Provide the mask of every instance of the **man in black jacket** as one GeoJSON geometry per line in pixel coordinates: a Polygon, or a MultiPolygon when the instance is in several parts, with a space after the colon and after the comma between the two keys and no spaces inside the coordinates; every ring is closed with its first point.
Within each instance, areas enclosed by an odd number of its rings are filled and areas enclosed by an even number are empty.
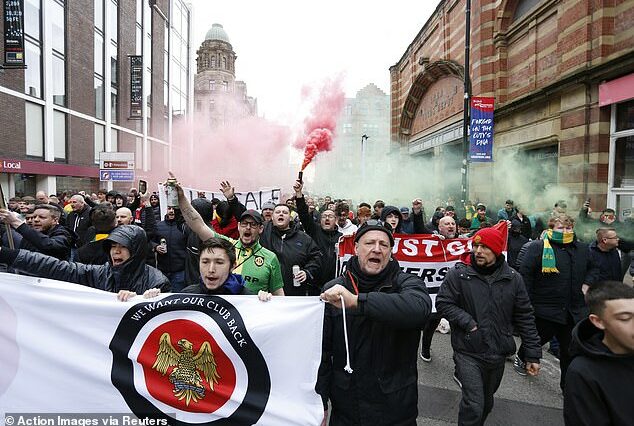
{"type": "Polygon", "coordinates": [[[273,212],[272,220],[265,223],[263,231],[260,237],[260,244],[264,247],[275,253],[280,263],[284,287],[284,295],[289,296],[318,295],[320,291],[316,281],[320,274],[322,254],[317,245],[309,235],[298,229],[291,221],[291,209],[285,204],[277,204],[273,212]],[[293,265],[299,266],[300,270],[298,274],[293,273],[293,265]]]}
{"type": "MultiPolygon", "coordinates": [[[[518,254],[519,271],[523,278],[535,312],[536,324],[542,345],[556,337],[560,346],[560,363],[561,373],[560,388],[564,390],[565,374],[570,361],[569,350],[572,329],[579,321],[588,315],[582,289],[596,281],[600,270],[589,255],[588,245],[577,240],[574,231],[575,220],[564,213],[550,218],[547,231],[543,234],[543,239],[530,242],[522,250],[526,252],[518,254]]],[[[524,366],[525,358],[525,351],[522,345],[519,350],[514,363],[514,370],[521,375],[526,375],[524,366]]]]}
{"type": "Polygon", "coordinates": [[[306,232],[316,243],[322,255],[321,262],[322,266],[317,277],[315,277],[315,283],[316,287],[320,288],[327,282],[335,278],[336,274],[337,253],[335,248],[342,234],[338,231],[335,212],[327,209],[321,213],[319,224],[315,223],[307,205],[302,191],[303,187],[303,183],[297,180],[294,185],[296,205],[300,221],[306,232]]]}
{"type": "Polygon", "coordinates": [[[631,398],[631,390],[634,379],[634,290],[621,282],[601,282],[591,287],[586,294],[590,315],[576,326],[573,332],[571,348],[572,361],[568,369],[564,397],[564,418],[567,426],[586,426],[609,425],[620,426],[631,425],[634,419],[634,405],[631,398]]]}
{"type": "Polygon", "coordinates": [[[539,371],[539,361],[542,354],[531,305],[521,276],[507,264],[502,253],[506,236],[496,229],[490,227],[481,229],[473,236],[473,251],[464,263],[459,263],[447,273],[436,299],[437,311],[451,323],[451,340],[456,368],[456,377],[461,384],[462,394],[458,419],[458,425],[483,425],[493,406],[493,397],[503,378],[505,358],[516,351],[513,331],[518,332],[525,348],[528,373],[536,376],[539,371]]]}
{"type": "Polygon", "coordinates": [[[187,236],[185,232],[185,223],[180,210],[169,206],[164,220],[158,223],[153,245],[154,249],[157,254],[157,268],[170,280],[172,288],[172,292],[180,292],[185,286],[185,266],[186,258],[187,236]]]}
{"type": "Polygon", "coordinates": [[[88,229],[92,224],[91,223],[90,215],[91,207],[86,202],[84,198],[81,194],[75,194],[70,199],[70,203],[72,207],[72,211],[68,215],[66,219],[66,227],[77,236],[76,246],[79,247],[83,246],[87,242],[85,237],[88,229]]]}
{"type": "Polygon", "coordinates": [[[18,248],[37,252],[54,257],[61,260],[67,260],[70,258],[71,248],[73,245],[73,237],[67,229],[59,224],[59,219],[62,211],[59,208],[49,205],[42,204],[35,207],[34,214],[33,223],[32,227],[28,226],[18,213],[0,209],[0,219],[7,223],[17,231],[23,237],[18,248]]]}
{"type": "Polygon", "coordinates": [[[327,411],[329,401],[332,406],[330,425],[416,426],[417,412],[417,352],[420,332],[431,310],[431,301],[424,283],[419,277],[402,272],[397,261],[391,258],[391,251],[394,244],[392,233],[380,224],[370,225],[366,223],[360,227],[355,236],[355,255],[348,261],[346,274],[325,284],[321,298],[327,302],[324,321],[323,350],[316,390],[321,396],[327,411]],[[348,343],[345,339],[341,296],[345,312],[348,343]]]}
{"type": "Polygon", "coordinates": [[[621,265],[621,260],[619,252],[617,248],[619,244],[619,236],[614,228],[600,228],[596,230],[596,240],[591,243],[589,247],[590,253],[590,257],[598,266],[600,271],[596,281],[623,281],[624,274],[622,274],[621,265]]]}

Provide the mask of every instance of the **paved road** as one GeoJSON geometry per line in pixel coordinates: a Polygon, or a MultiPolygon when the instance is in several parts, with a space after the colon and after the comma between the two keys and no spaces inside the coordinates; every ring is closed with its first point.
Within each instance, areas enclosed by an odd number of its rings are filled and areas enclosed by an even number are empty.
{"type": "MultiPolygon", "coordinates": [[[[510,362],[506,362],[506,370],[501,386],[497,393],[493,410],[487,420],[486,425],[513,426],[529,426],[540,425],[556,426],[563,425],[562,405],[563,400],[559,386],[559,361],[544,350],[545,358],[542,362],[542,368],[539,377],[523,377],[515,373],[510,362]]],[[[456,424],[459,403],[461,396],[459,388],[452,378],[454,368],[450,343],[450,335],[435,333],[432,345],[432,363],[425,363],[419,357],[419,413],[418,424],[428,426],[447,426],[456,424]]]]}

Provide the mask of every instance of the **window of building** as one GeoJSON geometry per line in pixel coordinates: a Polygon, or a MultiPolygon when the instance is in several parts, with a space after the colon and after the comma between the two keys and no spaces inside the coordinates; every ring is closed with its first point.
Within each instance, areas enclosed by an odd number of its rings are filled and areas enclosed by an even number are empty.
{"type": "Polygon", "coordinates": [[[44,148],[43,129],[43,106],[29,102],[25,102],[25,108],[26,152],[27,156],[43,157],[44,148]]]}
{"type": "Polygon", "coordinates": [[[215,91],[215,80],[209,80],[209,90],[211,91],[215,91]]]}
{"type": "Polygon", "coordinates": [[[66,159],[66,114],[62,112],[58,111],[54,111],[53,116],[53,133],[54,151],[54,155],[56,159],[66,159]]]}
{"type": "Polygon", "coordinates": [[[118,2],[115,0],[110,0],[109,5],[109,25],[110,35],[111,39],[115,44],[118,43],[118,2]]]}
{"type": "MultiPolygon", "coordinates": [[[[118,131],[112,128],[111,133],[111,152],[117,152],[118,150],[118,131]]],[[[136,158],[142,158],[142,156],[140,156],[136,158]]],[[[137,164],[141,163],[142,162],[138,161],[137,164]]]]}
{"type": "Polygon", "coordinates": [[[25,39],[25,62],[27,67],[25,71],[25,93],[38,98],[42,98],[41,63],[41,49],[39,45],[32,42],[28,39],[25,39]]]}
{"type": "Polygon", "coordinates": [[[103,29],[104,15],[104,0],[94,0],[94,24],[95,28],[99,30],[103,33],[104,27],[103,29]]]}
{"type": "Polygon", "coordinates": [[[52,32],[52,48],[59,53],[63,55],[65,52],[65,19],[64,6],[57,1],[53,0],[50,0],[49,9],[51,14],[52,32]]]}
{"type": "Polygon", "coordinates": [[[223,56],[222,59],[222,67],[223,69],[227,69],[227,58],[223,56]]]}
{"type": "Polygon", "coordinates": [[[634,130],[634,100],[621,103],[616,106],[616,131],[634,130]]]}
{"type": "Polygon", "coordinates": [[[229,90],[229,83],[227,81],[223,81],[222,84],[222,91],[224,92],[228,92],[229,90]]]}
{"type": "Polygon", "coordinates": [[[40,40],[41,24],[41,0],[24,0],[24,33],[37,40],[40,40]]]}
{"type": "Polygon", "coordinates": [[[95,76],[94,80],[95,102],[95,118],[103,120],[104,118],[104,85],[103,80],[100,76],[95,76]]]}
{"type": "Polygon", "coordinates": [[[345,108],[345,115],[349,115],[348,116],[352,115],[353,108],[352,105],[346,105],[345,108]]]}
{"type": "Polygon", "coordinates": [[[524,16],[528,14],[532,9],[543,0],[519,0],[517,4],[514,12],[513,21],[516,21],[520,19],[524,16]]]}
{"type": "Polygon", "coordinates": [[[54,52],[52,58],[52,85],[53,101],[56,105],[65,106],[66,102],[65,93],[66,88],[65,81],[65,61],[63,57],[54,52]]]}
{"type": "Polygon", "coordinates": [[[343,133],[346,134],[352,133],[352,124],[350,123],[344,123],[343,126],[343,133]]]}
{"type": "Polygon", "coordinates": [[[211,64],[211,68],[216,68],[216,59],[215,55],[212,55],[210,59],[211,64]]]}
{"type": "Polygon", "coordinates": [[[112,89],[111,87],[111,120],[113,124],[117,124],[118,122],[118,93],[117,89],[113,87],[112,89]]]}
{"type": "Polygon", "coordinates": [[[104,46],[103,35],[95,31],[94,36],[94,73],[100,76],[103,76],[104,72],[104,46]]]}
{"type": "Polygon", "coordinates": [[[104,126],[95,123],[94,128],[94,162],[98,164],[99,162],[99,153],[105,151],[104,126]]]}
{"type": "Polygon", "coordinates": [[[634,187],[634,136],[629,136],[616,139],[615,144],[615,156],[614,179],[614,187],[619,188],[634,187]]]}

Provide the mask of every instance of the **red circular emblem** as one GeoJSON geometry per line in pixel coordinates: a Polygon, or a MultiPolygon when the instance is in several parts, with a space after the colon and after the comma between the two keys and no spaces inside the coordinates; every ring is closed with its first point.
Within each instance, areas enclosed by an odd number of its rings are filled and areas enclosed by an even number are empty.
{"type": "Polygon", "coordinates": [[[136,361],[142,366],[148,392],[156,399],[179,410],[195,413],[212,413],[225,404],[230,398],[236,386],[236,371],[231,361],[212,336],[203,327],[192,321],[181,319],[165,322],[151,332],[141,348],[136,361]]]}

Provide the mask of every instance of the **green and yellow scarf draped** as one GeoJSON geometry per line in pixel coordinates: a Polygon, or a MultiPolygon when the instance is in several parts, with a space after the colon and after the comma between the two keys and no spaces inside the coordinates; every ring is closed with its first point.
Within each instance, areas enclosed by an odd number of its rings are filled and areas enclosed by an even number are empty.
{"type": "Polygon", "coordinates": [[[551,241],[562,244],[568,244],[573,242],[575,234],[574,232],[562,232],[549,229],[543,233],[542,240],[543,238],[544,244],[542,258],[542,273],[559,273],[556,264],[555,254],[550,242],[551,241]]]}

